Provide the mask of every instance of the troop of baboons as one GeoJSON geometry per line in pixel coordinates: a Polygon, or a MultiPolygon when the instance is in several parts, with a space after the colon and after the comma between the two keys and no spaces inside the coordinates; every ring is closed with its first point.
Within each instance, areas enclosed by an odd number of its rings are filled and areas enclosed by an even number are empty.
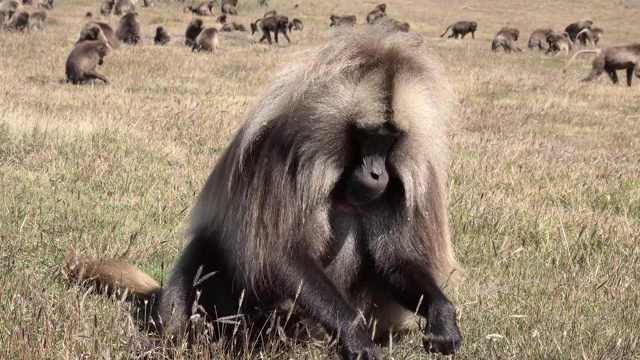
{"type": "MultiPolygon", "coordinates": [[[[463,343],[456,321],[455,307],[441,289],[460,268],[453,255],[448,225],[446,195],[447,149],[445,135],[448,121],[455,116],[455,96],[421,35],[410,33],[411,25],[389,17],[386,4],[380,4],[366,14],[366,26],[358,27],[356,15],[330,15],[330,27],[340,27],[326,44],[294,61],[298,63],[284,69],[249,113],[247,119],[215,167],[198,198],[191,215],[188,246],[184,249],[164,289],[138,269],[120,261],[98,262],[74,254],[70,259],[70,269],[79,279],[99,279],[109,286],[132,289],[135,297],[157,300],[158,330],[180,339],[195,336],[194,314],[213,320],[243,314],[260,329],[278,309],[292,312],[302,319],[310,319],[327,333],[338,337],[344,359],[381,359],[376,343],[391,333],[414,325],[410,319],[413,313],[427,319],[423,340],[426,350],[447,355],[455,353],[463,343]]],[[[85,24],[64,65],[67,81],[76,84],[98,80],[108,84],[108,78],[97,70],[107,56],[121,44],[134,45],[143,43],[143,30],[133,0],[105,0],[100,7],[101,16],[121,15],[115,31],[106,23],[92,20],[85,24]]],[[[571,24],[560,34],[547,27],[536,29],[529,38],[528,49],[552,53],[570,53],[575,45],[596,46],[603,33],[590,19],[571,24]]],[[[186,27],[184,43],[194,52],[218,52],[222,32],[246,32],[244,25],[226,18],[237,14],[238,0],[223,0],[216,26],[206,26],[202,18],[192,18],[186,27]]],[[[605,72],[617,84],[617,70],[626,70],[629,87],[634,74],[640,78],[640,44],[577,51],[567,64],[580,54],[595,54],[592,71],[584,80],[591,81],[605,72]]],[[[17,0],[3,0],[0,4],[0,19],[4,31],[42,30],[48,14],[43,10],[29,14],[17,0]]],[[[251,24],[252,33],[261,32],[260,41],[277,42],[280,33],[291,43],[288,33],[305,30],[303,22],[271,10],[251,24]]],[[[517,44],[521,32],[511,26],[499,29],[491,43],[492,51],[521,52],[517,44]]],[[[469,32],[474,41],[478,22],[465,20],[450,24],[440,37],[463,39],[469,32]]],[[[198,16],[213,16],[217,0],[182,8],[198,16]]],[[[153,44],[168,45],[172,38],[164,26],[157,26],[153,44]]],[[[53,0],[40,0],[41,8],[52,9],[53,0]]],[[[154,0],[143,0],[144,7],[154,6],[154,0]]],[[[230,336],[223,329],[215,337],[230,336]]]]}

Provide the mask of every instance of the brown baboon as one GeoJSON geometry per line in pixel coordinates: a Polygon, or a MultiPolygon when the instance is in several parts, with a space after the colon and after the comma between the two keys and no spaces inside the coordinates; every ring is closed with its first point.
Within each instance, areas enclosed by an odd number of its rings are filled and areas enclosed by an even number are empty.
{"type": "Polygon", "coordinates": [[[221,6],[221,10],[223,14],[233,15],[237,15],[237,12],[236,8],[238,1],[236,0],[224,0],[221,6]]]}
{"type": "Polygon", "coordinates": [[[171,39],[171,37],[167,31],[161,26],[157,26],[156,33],[154,39],[154,43],[160,45],[165,45],[169,43],[171,39]]]}
{"type": "Polygon", "coordinates": [[[201,2],[197,7],[189,6],[185,7],[183,11],[186,12],[187,10],[191,11],[194,14],[202,16],[206,16],[213,15],[213,11],[212,9],[214,5],[215,5],[213,1],[203,1],[205,2],[201,2]]]}
{"type": "Polygon", "coordinates": [[[188,46],[193,46],[196,38],[201,32],[203,29],[203,21],[200,19],[193,19],[188,25],[185,34],[185,45],[188,46]]]}
{"type": "Polygon", "coordinates": [[[97,23],[93,22],[90,22],[85,25],[81,31],[78,39],[76,43],[77,44],[88,41],[101,41],[106,43],[113,47],[113,46],[109,41],[101,27],[97,23]]]}
{"type": "Polygon", "coordinates": [[[38,7],[40,7],[51,10],[54,6],[54,0],[39,0],[38,5],[38,7]]]}
{"type": "Polygon", "coordinates": [[[275,10],[272,10],[265,12],[263,16],[263,18],[266,18],[271,16],[275,16],[277,15],[277,11],[275,10]]]}
{"type": "Polygon", "coordinates": [[[218,30],[212,27],[202,30],[195,40],[191,51],[197,51],[214,52],[218,50],[218,30]]]}
{"type": "Polygon", "coordinates": [[[553,33],[553,30],[549,28],[537,28],[531,35],[528,42],[528,48],[533,51],[543,51],[547,52],[549,49],[549,45],[547,41],[547,36],[553,33]]]}
{"type": "Polygon", "coordinates": [[[225,25],[227,20],[227,15],[224,14],[219,16],[218,17],[216,20],[217,23],[225,25]]]}
{"type": "Polygon", "coordinates": [[[12,16],[2,26],[4,30],[12,32],[16,31],[21,32],[29,29],[29,20],[30,16],[28,12],[23,10],[15,11],[12,16]]]}
{"type": "Polygon", "coordinates": [[[18,12],[23,11],[23,5],[16,0],[5,0],[0,3],[0,25],[4,25],[4,22],[8,22],[14,13],[18,12]]]}
{"type": "Polygon", "coordinates": [[[155,0],[143,0],[143,6],[146,7],[154,7],[155,5],[155,0]]]}
{"type": "Polygon", "coordinates": [[[409,32],[410,30],[410,25],[406,22],[401,22],[397,20],[391,18],[385,17],[381,17],[374,21],[372,25],[383,25],[388,27],[397,31],[409,32]]]}
{"type": "Polygon", "coordinates": [[[112,28],[107,24],[102,22],[92,21],[86,24],[81,31],[79,38],[76,43],[77,44],[84,41],[93,41],[97,40],[105,42],[109,44],[113,48],[118,48],[119,42],[112,28]]]}
{"type": "Polygon", "coordinates": [[[35,29],[44,30],[43,25],[43,24],[47,18],[48,15],[47,15],[46,11],[42,10],[41,11],[37,11],[33,13],[29,16],[29,29],[31,30],[35,29]]]}
{"type": "Polygon", "coordinates": [[[289,32],[291,32],[293,30],[303,31],[304,27],[304,25],[302,21],[300,19],[294,18],[288,25],[289,32]]]}
{"type": "Polygon", "coordinates": [[[108,44],[102,41],[87,41],[76,45],[69,55],[66,62],[66,76],[69,81],[75,84],[81,83],[93,79],[99,79],[108,85],[108,79],[96,70],[97,66],[103,64],[103,58],[110,52],[108,44]]]}
{"type": "Polygon", "coordinates": [[[287,16],[279,15],[268,17],[260,21],[259,27],[263,34],[259,42],[263,42],[266,38],[271,45],[272,43],[270,32],[274,32],[275,42],[277,45],[278,41],[278,33],[282,33],[290,44],[290,40],[287,34],[288,25],[289,21],[287,16]]]}
{"type": "Polygon", "coordinates": [[[142,33],[140,24],[137,18],[138,14],[135,12],[129,12],[121,17],[118,26],[116,30],[116,36],[118,39],[126,44],[134,45],[139,44],[142,40],[142,33]]]}
{"type": "Polygon", "coordinates": [[[475,32],[477,29],[477,22],[473,21],[460,21],[448,26],[445,31],[440,37],[444,37],[444,36],[451,27],[452,33],[448,38],[452,38],[458,39],[459,34],[463,40],[467,33],[471,33],[473,39],[475,39],[475,32]]]}
{"type": "Polygon", "coordinates": [[[564,69],[564,72],[577,55],[588,53],[597,54],[592,64],[593,68],[589,75],[582,79],[582,81],[590,81],[596,79],[606,71],[614,84],[618,84],[617,70],[626,70],[627,80],[627,85],[631,86],[633,74],[640,79],[640,43],[630,44],[630,45],[610,47],[603,49],[589,49],[576,52],[572,58],[567,63],[564,69]]]}
{"type": "Polygon", "coordinates": [[[245,26],[241,24],[233,22],[231,22],[226,24],[221,27],[220,32],[231,32],[235,31],[246,32],[247,30],[245,26]]]}
{"type": "Polygon", "coordinates": [[[372,24],[378,19],[386,16],[385,9],[386,11],[386,5],[384,4],[379,4],[373,9],[375,10],[370,11],[367,16],[367,23],[372,24]]]}
{"type": "Polygon", "coordinates": [[[110,14],[111,13],[113,9],[115,4],[114,0],[105,0],[102,4],[101,6],[100,13],[102,16],[106,16],[110,14]]]}
{"type": "Polygon", "coordinates": [[[547,40],[549,47],[546,53],[555,53],[553,54],[562,53],[568,55],[572,48],[572,43],[569,38],[569,34],[565,32],[558,34],[554,33],[547,35],[547,40]]]}
{"type": "Polygon", "coordinates": [[[564,31],[568,33],[569,37],[572,42],[575,42],[577,34],[581,31],[586,28],[590,28],[593,26],[593,22],[594,21],[586,19],[588,20],[581,20],[571,24],[566,27],[564,31]]]}
{"type": "MultiPolygon", "coordinates": [[[[144,296],[160,296],[159,314],[166,336],[192,336],[196,330],[192,318],[216,320],[239,314],[250,323],[250,337],[264,329],[266,313],[277,317],[276,308],[293,312],[294,319],[309,320],[339,339],[343,359],[382,359],[375,341],[388,338],[389,334],[415,325],[414,312],[427,320],[423,341],[426,351],[453,355],[461,346],[462,338],[456,322],[455,307],[440,288],[453,284],[460,268],[455,260],[450,238],[447,207],[447,124],[455,117],[456,97],[422,37],[378,26],[337,33],[325,45],[298,58],[296,63],[282,71],[250,112],[231,143],[218,160],[193,209],[188,234],[189,240],[163,289],[140,270],[128,264],[119,269],[101,269],[99,262],[86,260],[73,269],[94,268],[94,276],[114,287],[113,278],[100,275],[118,273],[119,287],[142,291],[144,296]]],[[[214,338],[234,335],[214,327],[214,338]]]]}
{"type": "Polygon", "coordinates": [[[521,52],[521,49],[517,47],[516,43],[515,43],[518,39],[520,33],[518,29],[506,27],[504,27],[497,33],[492,42],[492,50],[496,52],[499,51],[504,51],[509,53],[513,51],[517,52],[521,52]]]}
{"type": "Polygon", "coordinates": [[[601,28],[585,28],[576,35],[576,42],[578,42],[584,46],[588,46],[586,45],[589,44],[593,47],[597,45],[601,37],[604,32],[601,28]]]}
{"type": "Polygon", "coordinates": [[[351,26],[355,26],[356,24],[357,19],[355,15],[341,16],[331,15],[330,18],[331,22],[330,27],[335,26],[344,26],[342,25],[351,26]]]}
{"type": "Polygon", "coordinates": [[[131,0],[115,0],[115,4],[113,12],[115,15],[119,16],[126,13],[135,12],[135,6],[133,1],[131,0]]]}
{"type": "Polygon", "coordinates": [[[86,12],[85,17],[91,19],[93,18],[93,16],[92,12],[86,12]]]}

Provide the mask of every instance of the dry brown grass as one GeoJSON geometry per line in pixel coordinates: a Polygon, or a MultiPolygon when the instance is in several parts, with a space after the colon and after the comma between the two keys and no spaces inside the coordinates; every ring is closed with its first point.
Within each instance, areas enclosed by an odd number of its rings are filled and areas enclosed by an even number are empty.
{"type": "MultiPolygon", "coordinates": [[[[69,246],[110,258],[123,253],[157,279],[164,279],[183,245],[182,232],[186,215],[215,161],[270,76],[300,50],[330,37],[329,14],[357,14],[360,25],[374,2],[302,1],[296,11],[291,0],[272,0],[272,8],[305,21],[304,36],[294,32],[291,45],[262,46],[245,34],[221,34],[219,54],[194,54],[182,45],[184,28],[192,16],[182,13],[182,3],[161,3],[152,9],[138,8],[146,43],[138,47],[123,46],[108,56],[101,70],[112,83],[78,86],[60,83],[64,76],[64,62],[90,10],[97,15],[100,1],[64,0],[49,13],[45,33],[0,34],[0,290],[0,358],[127,358],[140,333],[126,311],[128,304],[89,295],[54,278],[51,268],[63,262],[69,246]],[[174,38],[168,47],[153,46],[153,33],[162,24],[174,38]]],[[[466,343],[457,358],[640,358],[640,186],[640,79],[630,88],[612,85],[605,76],[590,84],[577,81],[590,70],[590,60],[580,59],[563,75],[564,58],[526,52],[512,55],[490,53],[490,39],[504,24],[521,29],[521,48],[534,29],[546,25],[560,30],[572,21],[590,16],[605,32],[602,47],[637,42],[639,7],[623,8],[633,1],[530,2],[405,0],[388,2],[388,13],[424,36],[444,63],[462,105],[461,119],[452,130],[451,221],[458,257],[468,270],[467,279],[452,297],[459,306],[459,322],[466,343]],[[454,41],[437,38],[448,24],[465,18],[479,22],[477,40],[454,41]]],[[[393,345],[395,359],[424,357],[417,332],[393,345]]],[[[240,0],[238,19],[246,25],[265,11],[252,0],[240,0]]],[[[322,352],[301,347],[292,352],[267,351],[265,358],[322,358],[322,352]]],[[[113,27],[118,19],[107,18],[113,27]]]]}

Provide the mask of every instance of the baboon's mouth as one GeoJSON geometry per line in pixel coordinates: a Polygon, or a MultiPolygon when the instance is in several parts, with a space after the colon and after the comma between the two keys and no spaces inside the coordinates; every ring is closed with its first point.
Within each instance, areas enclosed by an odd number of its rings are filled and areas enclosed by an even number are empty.
{"type": "Polygon", "coordinates": [[[337,210],[350,214],[359,214],[360,212],[359,208],[355,205],[349,202],[343,197],[335,194],[335,191],[331,199],[332,207],[337,210]]]}

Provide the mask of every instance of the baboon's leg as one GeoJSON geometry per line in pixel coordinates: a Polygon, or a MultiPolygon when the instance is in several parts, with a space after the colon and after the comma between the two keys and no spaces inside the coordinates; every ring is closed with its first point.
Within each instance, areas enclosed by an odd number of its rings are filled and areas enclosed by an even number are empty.
{"type": "Polygon", "coordinates": [[[605,69],[607,73],[615,85],[616,84],[618,83],[618,79],[617,75],[616,70],[611,68],[605,67],[605,69]]]}
{"type": "MultiPolygon", "coordinates": [[[[267,30],[266,29],[265,34],[269,43],[269,44],[273,44],[272,43],[271,35],[269,30],[267,30]]],[[[276,44],[277,42],[277,34],[276,36],[276,44]]]]}
{"type": "Polygon", "coordinates": [[[278,30],[274,31],[274,33],[275,43],[278,44],[278,35],[279,31],[278,30]]]}
{"type": "Polygon", "coordinates": [[[461,35],[461,39],[465,39],[464,38],[466,34],[467,33],[462,33],[461,35]]]}
{"type": "Polygon", "coordinates": [[[475,31],[473,31],[471,32],[472,36],[472,39],[475,40],[475,31]]]}
{"type": "Polygon", "coordinates": [[[626,68],[627,76],[627,85],[630,86],[631,86],[633,74],[634,72],[634,68],[628,68],[627,70],[626,68]]]}
{"type": "Polygon", "coordinates": [[[286,29],[284,33],[283,31],[284,38],[285,37],[288,41],[290,44],[290,39],[286,33],[286,29]]]}
{"type": "Polygon", "coordinates": [[[87,78],[94,78],[102,80],[105,84],[108,84],[108,80],[105,76],[94,70],[90,70],[84,73],[87,78]]]}
{"type": "Polygon", "coordinates": [[[414,266],[406,263],[403,267],[382,275],[391,289],[391,293],[395,301],[411,311],[415,311],[417,305],[422,301],[422,305],[416,311],[427,320],[426,336],[431,337],[431,349],[446,354],[452,354],[459,347],[462,340],[456,321],[456,312],[455,307],[439,287],[433,277],[420,266],[414,266]]]}

